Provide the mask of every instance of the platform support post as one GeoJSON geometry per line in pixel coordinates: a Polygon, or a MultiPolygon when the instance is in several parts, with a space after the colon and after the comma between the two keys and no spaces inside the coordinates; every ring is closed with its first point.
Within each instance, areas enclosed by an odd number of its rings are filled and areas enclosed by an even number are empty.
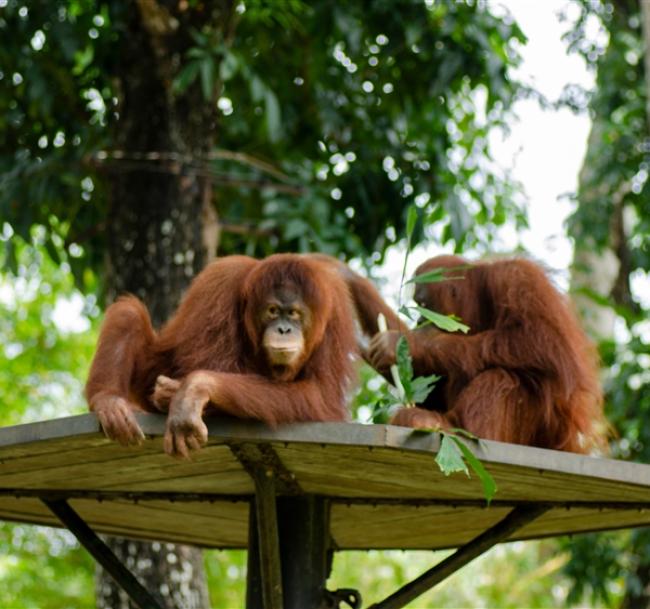
{"type": "MultiPolygon", "coordinates": [[[[324,498],[311,495],[277,498],[277,514],[282,571],[283,593],[283,609],[324,609],[330,605],[325,587],[331,564],[331,554],[329,528],[329,504],[324,498]]],[[[264,606],[262,595],[263,579],[259,556],[259,537],[253,534],[259,529],[259,524],[254,522],[259,516],[259,511],[252,507],[250,513],[248,566],[247,598],[246,605],[247,609],[268,609],[264,606]]]]}
{"type": "Polygon", "coordinates": [[[113,578],[124,590],[135,604],[142,609],[162,609],[163,605],[150,593],[145,589],[135,577],[121,562],[111,550],[70,506],[64,499],[52,500],[42,499],[44,503],[75,536],[81,544],[93,557],[113,578]]]}
{"type": "Polygon", "coordinates": [[[247,588],[247,607],[253,606],[262,609],[283,609],[283,585],[281,573],[280,542],[277,508],[276,488],[273,472],[260,467],[252,469],[252,475],[255,485],[256,494],[250,505],[249,532],[249,547],[248,558],[249,572],[248,581],[251,582],[251,569],[258,572],[252,577],[255,581],[255,589],[254,593],[247,588]]]}
{"type": "Polygon", "coordinates": [[[373,605],[368,609],[400,609],[448,577],[495,545],[506,540],[517,530],[530,523],[548,510],[550,506],[542,505],[529,505],[515,508],[501,521],[471,541],[441,562],[398,590],[382,601],[373,605]]]}

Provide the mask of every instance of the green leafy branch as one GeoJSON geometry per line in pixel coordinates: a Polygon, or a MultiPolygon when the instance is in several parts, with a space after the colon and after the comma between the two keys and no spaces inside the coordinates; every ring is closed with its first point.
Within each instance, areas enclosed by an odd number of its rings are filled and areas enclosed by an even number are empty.
{"type": "MultiPolygon", "coordinates": [[[[408,407],[423,402],[434,388],[436,381],[440,379],[439,375],[433,375],[421,377],[414,377],[412,361],[407,341],[403,335],[399,337],[396,347],[396,364],[392,365],[390,369],[393,385],[388,385],[387,391],[375,404],[373,414],[373,422],[378,422],[378,418],[385,418],[394,406],[401,405],[408,407]]],[[[386,331],[387,327],[385,318],[381,313],[378,318],[378,327],[380,331],[386,331]]]]}
{"type": "MultiPolygon", "coordinates": [[[[404,336],[400,336],[396,344],[396,363],[390,367],[392,381],[374,405],[372,418],[373,422],[384,422],[394,406],[413,407],[425,401],[441,377],[435,374],[415,378],[412,359],[407,340],[404,336]]],[[[470,478],[470,469],[476,474],[481,482],[486,500],[489,505],[496,492],[497,488],[493,478],[467,444],[466,439],[477,442],[479,438],[462,429],[455,428],[450,430],[434,429],[429,430],[421,429],[414,433],[439,433],[441,438],[440,447],[435,460],[442,472],[447,476],[457,472],[463,472],[470,478]]],[[[411,250],[411,238],[417,219],[417,210],[412,206],[407,213],[407,250],[402,271],[399,295],[399,311],[413,321],[412,313],[416,312],[427,323],[432,323],[444,331],[467,333],[470,328],[454,316],[443,315],[420,306],[401,306],[401,294],[404,283],[408,257],[411,250]]],[[[428,283],[449,280],[449,269],[438,268],[417,276],[406,283],[428,283]]],[[[386,318],[381,314],[377,318],[379,332],[387,331],[386,318]]],[[[451,271],[455,273],[464,269],[460,267],[451,271]]],[[[450,279],[463,279],[461,275],[450,279]]]]}

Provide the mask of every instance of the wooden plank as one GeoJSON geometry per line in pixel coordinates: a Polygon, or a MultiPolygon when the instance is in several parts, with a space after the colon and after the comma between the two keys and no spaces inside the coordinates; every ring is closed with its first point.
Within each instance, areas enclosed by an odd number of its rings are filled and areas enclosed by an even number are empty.
{"type": "Polygon", "coordinates": [[[402,506],[344,506],[336,504],[332,506],[331,523],[331,531],[337,547],[344,549],[360,548],[390,548],[431,549],[443,547],[454,547],[470,540],[498,522],[510,512],[511,508],[470,509],[437,507],[433,508],[406,508],[402,506]]]}
{"type": "Polygon", "coordinates": [[[609,510],[578,508],[573,508],[569,510],[563,509],[552,510],[537,522],[523,528],[520,532],[521,539],[532,539],[553,536],[558,531],[565,534],[584,533],[602,530],[612,530],[640,526],[650,526],[650,510],[609,510]]]}
{"type": "Polygon", "coordinates": [[[125,530],[138,530],[140,536],[152,539],[188,539],[189,543],[197,543],[201,545],[232,547],[246,547],[247,541],[248,503],[220,503],[212,505],[212,513],[183,510],[183,506],[155,503],[140,503],[136,505],[120,502],[111,502],[110,506],[78,501],[73,503],[82,517],[95,528],[100,531],[109,526],[120,527],[125,530]]]}
{"type": "MultiPolygon", "coordinates": [[[[247,523],[249,506],[247,502],[219,502],[204,504],[153,502],[134,504],[130,502],[101,502],[82,500],[75,500],[69,502],[85,521],[97,532],[115,534],[128,537],[194,544],[208,547],[245,548],[247,544],[247,523]]],[[[60,527],[60,524],[38,499],[23,499],[19,500],[4,498],[0,502],[0,518],[9,521],[60,527]]]]}
{"type": "MultiPolygon", "coordinates": [[[[309,493],[355,497],[429,497],[459,499],[483,498],[482,486],[476,475],[468,480],[461,474],[445,477],[435,462],[435,455],[366,447],[344,447],[328,445],[306,445],[290,444],[276,447],[276,451],[286,467],[295,474],[302,488],[309,493]]],[[[488,462],[485,467],[494,477],[498,486],[497,497],[503,500],[513,499],[535,501],[544,501],[551,497],[555,500],[572,500],[577,496],[584,500],[641,501],[650,502],[650,488],[639,485],[543,470],[488,462]]]]}
{"type": "MultiPolygon", "coordinates": [[[[332,508],[331,527],[336,547],[343,549],[395,549],[442,549],[455,547],[466,542],[494,524],[507,513],[508,508],[454,508],[439,506],[432,507],[352,505],[334,504],[332,508]]],[[[209,547],[246,547],[248,507],[246,502],[184,503],[161,501],[147,501],[136,504],[126,501],[106,501],[72,500],[71,504],[96,531],[134,537],[192,543],[209,547]]],[[[513,539],[541,538],[563,534],[650,525],[650,511],[580,509],[553,509],[535,523],[524,528],[513,539]]],[[[16,499],[5,497],[0,499],[0,519],[49,525],[55,522],[37,499],[16,499]]]]}
{"type": "Polygon", "coordinates": [[[482,497],[482,488],[478,479],[464,480],[462,485],[443,475],[435,461],[435,454],[414,454],[382,448],[364,447],[345,447],[326,445],[306,445],[290,444],[275,447],[278,455],[288,469],[293,472],[302,487],[307,493],[356,497],[428,497],[433,495],[443,498],[463,498],[482,497]]]}
{"type": "MultiPolygon", "coordinates": [[[[0,488],[82,488],[140,490],[158,490],[163,483],[169,490],[235,493],[251,493],[253,485],[225,445],[216,444],[199,451],[191,462],[178,462],[155,450],[153,443],[146,442],[146,449],[126,449],[113,445],[66,452],[64,457],[45,455],[27,458],[29,465],[26,471],[20,471],[20,458],[0,465],[0,488]],[[210,468],[213,478],[204,477],[205,468],[210,468]]],[[[458,476],[444,477],[433,460],[435,455],[366,447],[347,447],[324,445],[276,445],[283,463],[297,476],[298,481],[307,492],[341,496],[396,497],[482,498],[482,489],[476,477],[460,484],[458,476]],[[359,470],[363,470],[363,485],[359,485],[359,470]]],[[[570,500],[578,495],[585,500],[605,500],[650,501],[650,491],[648,487],[535,469],[487,463],[487,468],[497,480],[499,499],[543,501],[548,497],[570,500]]]]}
{"type": "MultiPolygon", "coordinates": [[[[39,440],[22,444],[7,446],[0,446],[0,463],[9,465],[15,460],[24,458],[54,456],[61,452],[76,450],[80,449],[85,450],[92,446],[103,447],[114,445],[114,443],[109,440],[101,433],[83,435],[39,440]]],[[[3,429],[4,428],[0,428],[0,433],[3,429]]]]}
{"type": "MultiPolygon", "coordinates": [[[[580,531],[650,524],[649,514],[620,508],[625,501],[650,510],[650,466],[483,441],[476,451],[496,480],[498,489],[493,507],[485,511],[482,488],[476,476],[469,479],[462,474],[444,477],[435,462],[439,436],[396,427],[330,423],[306,423],[269,429],[260,424],[233,420],[210,419],[208,425],[211,435],[209,445],[187,462],[173,460],[163,453],[160,434],[164,431],[164,416],[137,415],[148,437],[142,448],[126,449],[104,439],[92,414],[36,424],[0,429],[0,518],[43,523],[43,512],[33,511],[34,499],[11,499],[3,491],[26,489],[38,490],[167,492],[252,495],[253,485],[243,468],[230,452],[229,444],[249,443],[253,448],[267,442],[275,451],[288,476],[295,475],[297,490],[332,498],[332,525],[337,544],[343,548],[364,547],[453,547],[468,540],[468,536],[490,526],[505,509],[521,502],[586,501],[607,509],[601,510],[577,506],[568,511],[556,508],[517,534],[529,538],[580,531]],[[458,503],[457,509],[425,503],[445,500],[458,503]],[[354,503],[361,500],[378,502],[376,507],[354,503]],[[415,501],[425,502],[416,508],[415,501]]],[[[247,543],[246,519],[239,520],[242,509],[213,515],[208,504],[191,513],[164,501],[156,506],[149,501],[117,507],[117,502],[73,499],[98,530],[137,535],[167,535],[166,539],[241,547],[247,543]]]]}
{"type": "Polygon", "coordinates": [[[550,498],[556,501],[579,499],[583,501],[603,501],[608,499],[614,501],[650,501],[650,488],[642,485],[600,477],[594,477],[534,468],[515,466],[508,464],[490,464],[488,468],[497,482],[499,498],[505,500],[513,498],[522,500],[539,501],[550,498]]]}
{"type": "MultiPolygon", "coordinates": [[[[211,442],[225,442],[233,440],[241,442],[263,442],[309,444],[327,444],[339,446],[354,446],[401,449],[413,452],[435,453],[439,445],[439,436],[394,426],[341,423],[302,423],[280,426],[273,430],[260,423],[234,419],[214,417],[206,419],[211,442]]],[[[650,487],[650,467],[640,464],[598,458],[562,452],[482,440],[473,449],[479,458],[487,463],[498,463],[582,476],[587,476],[650,487]]],[[[99,428],[95,415],[90,413],[67,418],[10,427],[0,429],[0,451],[5,447],[62,437],[72,437],[87,434],[99,434],[99,428]]],[[[165,415],[147,414],[137,414],[138,420],[146,435],[159,436],[164,435],[165,415]]]]}
{"type": "Polygon", "coordinates": [[[153,490],[163,485],[170,490],[182,491],[220,491],[226,493],[252,493],[252,483],[242,467],[225,445],[206,447],[195,455],[190,462],[172,459],[161,450],[145,449],[124,449],[110,446],[103,449],[93,448],[86,452],[78,450],[61,458],[40,455],[41,468],[35,467],[39,461],[30,460],[30,468],[21,472],[16,459],[7,465],[0,463],[0,487],[8,488],[97,489],[153,490]],[[202,476],[202,486],[195,483],[202,476]],[[186,482],[187,477],[193,478],[193,482],[186,482]]]}
{"type": "MultiPolygon", "coordinates": [[[[331,522],[332,534],[337,546],[342,549],[447,549],[462,545],[494,524],[507,513],[508,508],[447,508],[439,506],[423,507],[355,505],[333,504],[331,522]]],[[[552,509],[534,523],[522,528],[511,540],[522,539],[534,539],[560,535],[650,525],[650,510],[643,512],[636,510],[603,510],[582,508],[569,510],[561,509],[552,509]]]]}
{"type": "Polygon", "coordinates": [[[104,438],[97,438],[85,437],[82,441],[68,442],[64,440],[46,441],[40,442],[34,445],[37,449],[46,447],[53,449],[47,452],[34,451],[33,453],[25,451],[30,445],[21,445],[23,452],[19,455],[15,455],[6,459],[4,453],[0,449],[0,472],[4,475],[12,473],[23,473],[77,463],[81,460],[85,462],[98,462],[137,457],[147,454],[161,454],[161,449],[156,442],[148,441],[139,446],[124,447],[104,438]]]}
{"type": "Polygon", "coordinates": [[[72,416],[46,421],[4,427],[0,429],[0,449],[13,446],[38,442],[45,440],[68,439],[75,437],[93,436],[98,437],[103,436],[98,420],[94,414],[88,414],[72,416]]]}

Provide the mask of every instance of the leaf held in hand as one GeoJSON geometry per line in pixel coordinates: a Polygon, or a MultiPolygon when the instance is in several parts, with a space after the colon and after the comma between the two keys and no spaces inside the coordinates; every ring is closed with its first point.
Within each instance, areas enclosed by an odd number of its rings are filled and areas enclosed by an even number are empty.
{"type": "Polygon", "coordinates": [[[468,332],[470,328],[466,325],[456,319],[452,316],[448,316],[440,314],[420,306],[413,307],[424,318],[435,325],[439,328],[449,332],[453,332],[460,331],[464,333],[468,332]]]}
{"type": "Polygon", "coordinates": [[[404,390],[406,401],[411,402],[413,401],[412,393],[412,384],[413,372],[412,359],[409,350],[408,342],[404,336],[400,336],[396,345],[396,362],[400,381],[404,390]]]}
{"type": "Polygon", "coordinates": [[[431,271],[417,275],[408,280],[406,283],[413,283],[417,284],[426,283],[433,283],[443,281],[448,278],[444,276],[445,269],[441,268],[438,268],[431,271]]]}
{"type": "Polygon", "coordinates": [[[411,383],[412,401],[418,404],[423,403],[434,388],[436,383],[441,377],[437,375],[431,375],[424,377],[417,377],[413,379],[411,383]]]}
{"type": "Polygon", "coordinates": [[[457,266],[459,267],[449,268],[441,267],[432,269],[424,273],[418,274],[410,279],[405,283],[413,283],[417,284],[428,283],[434,283],[449,280],[463,280],[462,270],[470,268],[470,265],[457,266]]]}

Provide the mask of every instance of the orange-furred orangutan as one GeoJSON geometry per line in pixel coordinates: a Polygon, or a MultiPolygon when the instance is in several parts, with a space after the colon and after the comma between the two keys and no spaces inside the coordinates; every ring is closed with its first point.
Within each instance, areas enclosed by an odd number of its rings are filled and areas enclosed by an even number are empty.
{"type": "MultiPolygon", "coordinates": [[[[482,438],[576,452],[585,452],[604,445],[605,424],[596,353],[579,324],[566,298],[555,289],[539,265],[524,259],[507,259],[471,264],[456,256],[441,256],[427,261],[417,269],[416,276],[436,268],[443,268],[446,279],[440,282],[416,283],[415,300],[421,306],[445,314],[454,314],[470,327],[468,334],[443,332],[429,325],[406,333],[416,375],[440,374],[443,378],[425,404],[415,408],[403,408],[396,413],[391,423],[418,428],[463,428],[482,438]]],[[[384,374],[395,360],[395,347],[400,331],[391,330],[377,334],[371,341],[368,359],[375,368],[384,374]]]]}
{"type": "Polygon", "coordinates": [[[204,410],[263,421],[271,425],[300,421],[338,421],[346,419],[346,396],[354,377],[353,356],[358,352],[354,313],[363,331],[370,335],[377,333],[377,313],[384,313],[391,328],[403,328],[396,315],[386,306],[372,284],[335,259],[320,255],[279,254],[260,260],[242,256],[223,257],[208,266],[194,280],[175,314],[159,332],[154,331],[146,306],[134,296],[123,297],[108,308],[86,386],[86,397],[107,435],[123,444],[139,443],[143,436],[133,412],[169,411],[164,443],[167,453],[184,457],[207,441],[207,429],[202,418],[204,410]]]}

